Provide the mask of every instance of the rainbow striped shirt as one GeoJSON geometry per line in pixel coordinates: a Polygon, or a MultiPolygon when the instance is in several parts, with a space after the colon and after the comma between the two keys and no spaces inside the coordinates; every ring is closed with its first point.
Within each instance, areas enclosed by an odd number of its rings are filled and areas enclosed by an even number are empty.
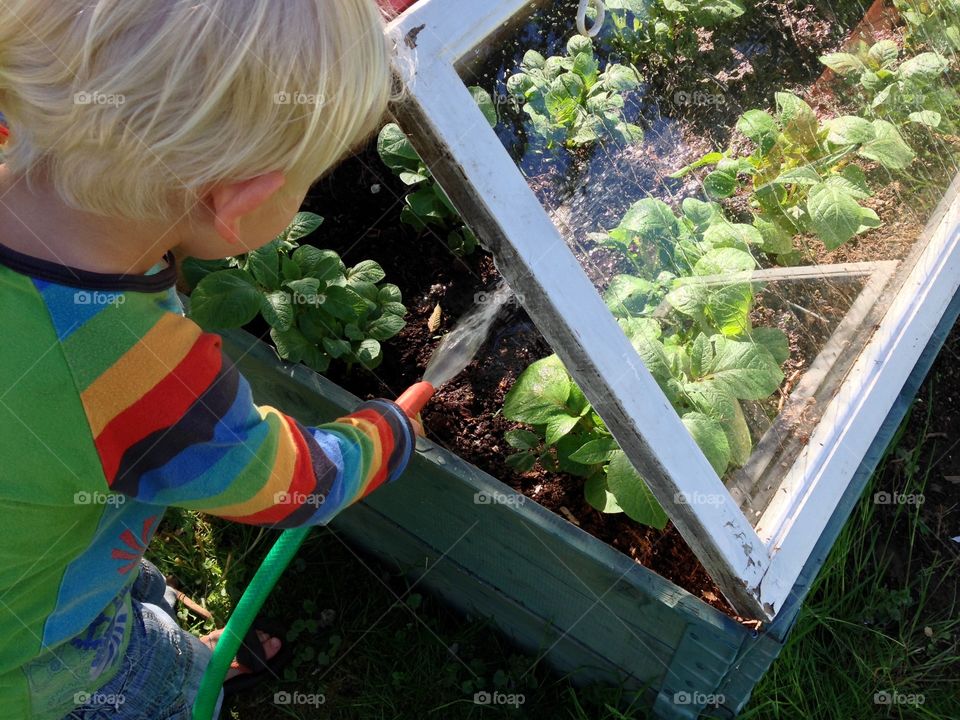
{"type": "Polygon", "coordinates": [[[403,473],[415,441],[410,421],[399,407],[387,400],[367,401],[353,414],[311,429],[275,409],[254,404],[250,386],[221,351],[221,340],[184,317],[174,288],[176,272],[172,259],[156,274],[139,276],[108,275],[78,270],[32,258],[0,246],[0,509],[0,706],[4,718],[61,718],[75,706],[75,694],[96,690],[114,676],[128,641],[132,619],[129,590],[145,550],[167,506],[198,510],[240,522],[279,528],[326,523],[341,510],[403,473]]]}

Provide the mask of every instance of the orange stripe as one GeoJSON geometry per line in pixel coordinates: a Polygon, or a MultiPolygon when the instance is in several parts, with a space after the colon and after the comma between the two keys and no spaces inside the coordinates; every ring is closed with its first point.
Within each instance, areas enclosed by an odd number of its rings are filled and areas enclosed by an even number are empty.
{"type": "Polygon", "coordinates": [[[158,384],[185,358],[202,332],[200,328],[192,323],[183,322],[183,318],[171,313],[165,315],[132,347],[82,393],[81,397],[94,437],[98,436],[113,418],[129,408],[158,384]]]}
{"type": "MultiPolygon", "coordinates": [[[[261,489],[251,498],[243,502],[215,508],[217,516],[237,518],[253,515],[276,504],[276,494],[291,491],[298,457],[297,446],[293,436],[293,430],[283,415],[274,409],[263,405],[258,409],[262,418],[274,414],[280,422],[277,441],[277,450],[268,479],[261,489]]],[[[255,457],[250,460],[259,467],[248,468],[258,475],[261,470],[261,458],[255,457]]],[[[291,505],[291,509],[297,509],[291,505]]]]}
{"type": "Polygon", "coordinates": [[[381,466],[383,462],[382,450],[379,433],[375,424],[363,418],[353,415],[338,419],[337,423],[349,424],[354,426],[370,438],[373,445],[373,451],[366,477],[361,478],[361,483],[357,494],[353,500],[358,500],[366,494],[376,472],[381,466]]]}

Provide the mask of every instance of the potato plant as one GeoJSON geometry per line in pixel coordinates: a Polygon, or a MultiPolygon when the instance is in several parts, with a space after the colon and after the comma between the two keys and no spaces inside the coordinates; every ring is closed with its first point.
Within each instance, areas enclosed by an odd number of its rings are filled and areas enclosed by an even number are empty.
{"type": "Polygon", "coordinates": [[[611,49],[635,62],[652,58],[674,58],[679,55],[691,57],[696,55],[699,42],[696,31],[700,28],[712,28],[740,17],[747,11],[744,4],[738,0],[606,0],[611,49]]]}
{"type": "Polygon", "coordinates": [[[820,238],[828,250],[836,249],[861,232],[880,225],[881,221],[874,211],[859,204],[871,194],[862,169],[853,162],[857,157],[875,162],[888,169],[899,170],[906,168],[916,156],[895,125],[884,119],[869,120],[853,115],[831,118],[821,122],[808,104],[792,93],[778,92],[776,96],[776,115],[754,108],[741,115],[735,127],[753,143],[753,151],[745,156],[735,152],[711,153],[674,174],[676,178],[703,166],[714,168],[703,178],[704,192],[712,199],[725,199],[746,188],[750,194],[750,204],[765,238],[765,251],[790,264],[800,259],[796,248],[788,239],[807,232],[820,238]]]}
{"type": "MultiPolygon", "coordinates": [[[[760,329],[740,339],[702,332],[665,334],[658,319],[633,317],[618,320],[624,331],[713,468],[721,477],[732,467],[741,465],[749,458],[753,442],[739,401],[764,399],[774,393],[784,379],[779,365],[788,358],[786,338],[776,329],[760,329]]],[[[662,529],[666,523],[666,515],[603,423],[555,354],[531,364],[519,377],[504,401],[504,417],[533,426],[531,430],[513,430],[505,438],[518,452],[507,460],[518,471],[530,470],[538,461],[545,470],[566,472],[585,478],[585,497],[592,506],[603,512],[625,512],[631,519],[662,529]]]]}
{"type": "MultiPolygon", "coordinates": [[[[377,148],[380,159],[412,190],[407,194],[400,220],[420,231],[432,226],[446,233],[447,246],[455,253],[462,256],[471,254],[477,246],[477,240],[474,234],[463,222],[459,214],[405,134],[394,122],[383,127],[378,138],[377,148]]],[[[491,95],[479,87],[471,87],[470,90],[489,125],[494,128],[497,124],[497,113],[491,95]]]]}
{"type": "Polygon", "coordinates": [[[840,76],[853,82],[863,97],[867,113],[899,125],[916,124],[952,133],[957,129],[957,111],[960,106],[960,95],[943,79],[950,66],[949,59],[937,52],[924,52],[908,57],[902,57],[897,44],[891,40],[882,40],[870,46],[862,43],[855,53],[831,53],[819,59],[840,76]]]}
{"type": "Polygon", "coordinates": [[[529,50],[522,59],[521,72],[512,75],[506,80],[509,93],[523,103],[523,110],[529,118],[532,134],[546,142],[547,149],[559,145],[571,148],[587,146],[605,138],[611,138],[625,144],[643,140],[643,131],[639,126],[626,122],[623,117],[624,100],[623,93],[640,87],[641,79],[635,69],[621,64],[610,64],[601,73],[590,39],[579,35],[568,40],[565,56],[544,57],[534,50],[529,50]]]}
{"type": "Polygon", "coordinates": [[[380,342],[395,336],[405,325],[401,292],[396,285],[381,282],[386,274],[377,263],[369,260],[348,268],[335,252],[299,244],[299,240],[313,232],[323,219],[311,213],[299,213],[289,228],[268,244],[248,254],[221,261],[187,260],[184,265],[185,278],[192,289],[189,316],[206,329],[238,328],[261,316],[271,326],[270,335],[280,357],[291,362],[302,362],[318,372],[325,372],[334,359],[351,366],[358,363],[369,369],[377,367],[383,358],[380,342]]]}

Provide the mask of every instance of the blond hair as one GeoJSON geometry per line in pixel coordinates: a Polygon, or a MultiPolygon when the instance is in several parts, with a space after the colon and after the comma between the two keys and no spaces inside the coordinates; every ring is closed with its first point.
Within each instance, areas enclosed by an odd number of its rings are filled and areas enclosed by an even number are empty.
{"type": "Polygon", "coordinates": [[[244,180],[278,169],[305,186],[318,179],[381,122],[390,93],[389,42],[384,34],[383,19],[373,0],[5,0],[0,3],[0,107],[12,129],[4,160],[13,174],[31,179],[40,172],[69,206],[103,215],[136,219],[172,219],[189,210],[206,189],[219,182],[244,180]]]}

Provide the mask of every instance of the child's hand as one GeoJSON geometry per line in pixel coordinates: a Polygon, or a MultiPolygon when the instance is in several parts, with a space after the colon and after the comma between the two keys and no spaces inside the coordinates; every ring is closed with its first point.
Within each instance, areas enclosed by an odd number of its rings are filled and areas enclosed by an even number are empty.
{"type": "Polygon", "coordinates": [[[412,417],[408,416],[410,419],[415,431],[416,435],[426,438],[425,432],[422,421],[421,414],[417,412],[417,415],[412,417]]]}

